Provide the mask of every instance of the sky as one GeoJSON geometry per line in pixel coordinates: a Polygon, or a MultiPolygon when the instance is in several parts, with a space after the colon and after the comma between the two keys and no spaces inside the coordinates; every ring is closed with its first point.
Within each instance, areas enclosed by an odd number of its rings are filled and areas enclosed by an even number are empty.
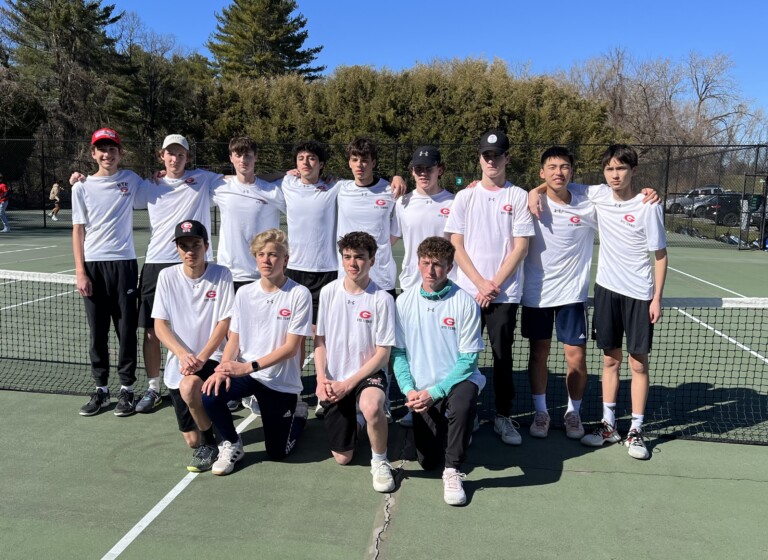
{"type": "MultiPolygon", "coordinates": [[[[309,37],[304,47],[324,46],[316,61],[330,72],[338,66],[363,64],[399,70],[438,59],[468,58],[503,59],[513,68],[526,64],[532,74],[553,73],[620,47],[637,60],[665,59],[683,61],[692,50],[709,57],[719,53],[728,55],[733,63],[732,75],[745,98],[768,113],[768,70],[763,25],[768,18],[768,3],[755,0],[698,0],[649,0],[634,2],[611,2],[550,0],[546,2],[509,0],[499,2],[392,0],[383,1],[349,0],[298,0],[298,11],[306,17],[309,37]]],[[[159,33],[172,33],[181,47],[208,55],[205,44],[217,26],[214,14],[231,3],[227,0],[188,0],[184,3],[149,0],[104,0],[104,4],[114,3],[118,10],[135,11],[147,27],[159,33]]]]}

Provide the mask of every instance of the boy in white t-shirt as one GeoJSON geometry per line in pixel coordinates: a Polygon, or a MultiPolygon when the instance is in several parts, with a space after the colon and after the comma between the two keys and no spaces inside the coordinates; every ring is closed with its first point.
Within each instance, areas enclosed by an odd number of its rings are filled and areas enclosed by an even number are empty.
{"type": "Polygon", "coordinates": [[[619,385],[623,338],[626,333],[631,379],[632,422],[625,443],[631,457],[646,460],[649,456],[643,437],[642,428],[649,387],[649,367],[648,356],[652,346],[653,326],[662,316],[661,302],[668,263],[662,205],[643,203],[643,194],[635,194],[631,180],[637,169],[638,157],[633,147],[622,144],[613,144],[601,156],[606,184],[588,187],[587,192],[597,211],[600,236],[599,258],[595,289],[595,306],[593,320],[593,337],[604,354],[602,385],[603,399],[603,418],[600,427],[580,440],[586,445],[595,446],[622,441],[616,426],[615,408],[619,385]],[[654,252],[655,266],[651,267],[649,252],[654,252]]]}
{"type": "Polygon", "coordinates": [[[445,237],[429,237],[420,243],[417,250],[418,266],[422,282],[401,294],[397,301],[396,346],[393,350],[395,375],[408,407],[414,411],[413,430],[419,463],[426,470],[435,469],[444,458],[444,501],[450,505],[463,505],[467,499],[461,483],[465,476],[460,471],[470,441],[479,391],[485,386],[485,379],[477,367],[479,353],[484,349],[479,306],[469,295],[447,278],[453,264],[455,249],[445,237]]]}
{"type": "Polygon", "coordinates": [[[375,239],[367,232],[350,232],[337,241],[346,275],[324,287],[321,291],[315,342],[315,359],[317,375],[317,396],[325,411],[324,420],[333,457],[341,465],[349,464],[353,456],[359,429],[366,425],[372,452],[371,469],[374,489],[379,492],[394,491],[395,483],[387,456],[388,425],[384,409],[387,381],[385,372],[391,349],[395,342],[395,311],[393,297],[370,279],[370,271],[376,260],[377,244],[375,239]],[[357,405],[360,410],[362,427],[358,428],[357,405]]]}
{"type": "Polygon", "coordinates": [[[540,175],[546,184],[538,219],[532,220],[536,235],[530,238],[528,252],[524,264],[524,282],[522,300],[521,335],[529,340],[530,349],[528,371],[535,411],[535,415],[529,431],[532,436],[542,438],[548,435],[550,420],[546,399],[548,368],[553,326],[556,330],[557,340],[563,344],[566,363],[566,385],[568,393],[568,403],[564,421],[567,438],[579,439],[585,435],[580,416],[580,407],[587,381],[586,344],[588,338],[587,305],[594,237],[597,224],[594,206],[584,194],[575,193],[568,189],[574,166],[574,157],[565,147],[553,146],[542,153],[540,175]]]}
{"type": "Polygon", "coordinates": [[[522,263],[528,249],[528,239],[534,232],[526,191],[506,181],[506,166],[509,161],[509,140],[503,132],[491,129],[482,136],[479,148],[479,161],[482,172],[481,182],[474,188],[463,190],[457,194],[445,229],[456,249],[456,261],[460,269],[457,275],[457,284],[477,300],[481,308],[482,322],[487,328],[493,354],[493,376],[496,412],[494,429],[504,443],[519,446],[522,442],[517,423],[510,417],[515,392],[512,374],[512,349],[517,310],[522,290],[522,263]]]}
{"type": "Polygon", "coordinates": [[[202,385],[219,364],[231,318],[234,296],[231,274],[226,267],[206,262],[205,256],[209,246],[208,234],[204,224],[190,219],[179,224],[175,227],[175,246],[183,263],[162,270],[159,275],[152,311],[157,337],[169,351],[164,372],[164,381],[169,390],[179,429],[188,445],[196,450],[187,469],[192,472],[202,472],[210,469],[218,454],[212,424],[202,405],[202,385]]]}
{"type": "Polygon", "coordinates": [[[311,296],[308,290],[285,276],[284,271],[288,261],[288,244],[285,232],[272,228],[256,236],[250,245],[260,272],[259,280],[241,288],[236,294],[229,335],[223,354],[221,363],[203,385],[203,406],[223,439],[219,449],[219,456],[212,468],[213,475],[225,475],[231,473],[236,462],[244,457],[243,443],[235,428],[227,402],[255,395],[261,411],[266,452],[274,460],[281,460],[291,452],[303,430],[307,420],[307,406],[296,398],[302,387],[299,353],[306,336],[311,336],[311,296]]]}
{"type": "Polygon", "coordinates": [[[124,152],[118,133],[111,129],[103,128],[94,132],[91,139],[91,156],[99,167],[95,174],[85,177],[73,173],[71,182],[80,181],[72,189],[73,248],[78,292],[83,297],[90,333],[90,354],[92,374],[96,387],[89,400],[79,411],[80,415],[93,416],[111,404],[108,383],[110,363],[108,343],[111,324],[115,325],[119,342],[117,371],[120,378],[121,387],[114,413],[117,417],[132,415],[135,407],[134,386],[136,379],[137,343],[137,283],[138,269],[133,240],[132,219],[135,200],[146,186],[140,177],[131,171],[118,169],[124,152]]]}

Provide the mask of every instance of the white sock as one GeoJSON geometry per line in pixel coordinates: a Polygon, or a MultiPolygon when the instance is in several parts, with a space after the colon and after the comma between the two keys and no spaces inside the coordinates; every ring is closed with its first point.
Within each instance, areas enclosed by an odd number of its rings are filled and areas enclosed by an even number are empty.
{"type": "Polygon", "coordinates": [[[532,397],[536,413],[537,412],[547,412],[546,394],[533,394],[532,397]]]}
{"type": "Polygon", "coordinates": [[[603,418],[610,426],[615,427],[616,423],[616,419],[615,414],[616,403],[603,403],[603,418]]]}
{"type": "Polygon", "coordinates": [[[125,390],[132,393],[134,392],[134,385],[128,386],[121,385],[121,390],[125,390]]]}
{"type": "Polygon", "coordinates": [[[635,430],[642,431],[642,427],[644,420],[644,414],[639,414],[633,413],[632,418],[630,430],[635,430]]]}
{"type": "Polygon", "coordinates": [[[109,393],[109,387],[107,386],[97,386],[96,388],[101,390],[106,393],[109,393]]]}
{"type": "Polygon", "coordinates": [[[387,456],[387,450],[385,449],[386,450],[382,453],[375,453],[372,449],[372,461],[388,461],[387,456]]]}
{"type": "Polygon", "coordinates": [[[159,394],[160,392],[160,380],[159,376],[154,378],[148,378],[148,384],[149,388],[159,394]]]}
{"type": "Polygon", "coordinates": [[[580,413],[580,408],[582,401],[583,400],[572,400],[569,396],[568,403],[566,413],[573,412],[580,413]]]}

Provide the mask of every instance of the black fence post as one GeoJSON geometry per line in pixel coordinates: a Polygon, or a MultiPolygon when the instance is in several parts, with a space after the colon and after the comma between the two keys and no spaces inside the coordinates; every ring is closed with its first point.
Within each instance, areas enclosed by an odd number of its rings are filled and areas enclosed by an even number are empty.
{"type": "Polygon", "coordinates": [[[43,227],[47,229],[47,217],[45,201],[46,166],[45,161],[46,161],[45,154],[45,138],[40,138],[40,148],[41,146],[40,155],[41,160],[40,163],[40,178],[41,182],[39,191],[42,201],[43,223],[43,227]]]}

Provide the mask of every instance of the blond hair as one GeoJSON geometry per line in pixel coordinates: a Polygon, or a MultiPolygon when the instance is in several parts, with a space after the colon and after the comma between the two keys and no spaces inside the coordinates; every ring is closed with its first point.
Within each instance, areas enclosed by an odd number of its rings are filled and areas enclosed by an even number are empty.
{"type": "Polygon", "coordinates": [[[287,256],[289,250],[287,236],[283,231],[273,228],[257,234],[251,241],[250,246],[250,251],[254,257],[260,251],[269,243],[273,243],[282,249],[287,256]]]}

